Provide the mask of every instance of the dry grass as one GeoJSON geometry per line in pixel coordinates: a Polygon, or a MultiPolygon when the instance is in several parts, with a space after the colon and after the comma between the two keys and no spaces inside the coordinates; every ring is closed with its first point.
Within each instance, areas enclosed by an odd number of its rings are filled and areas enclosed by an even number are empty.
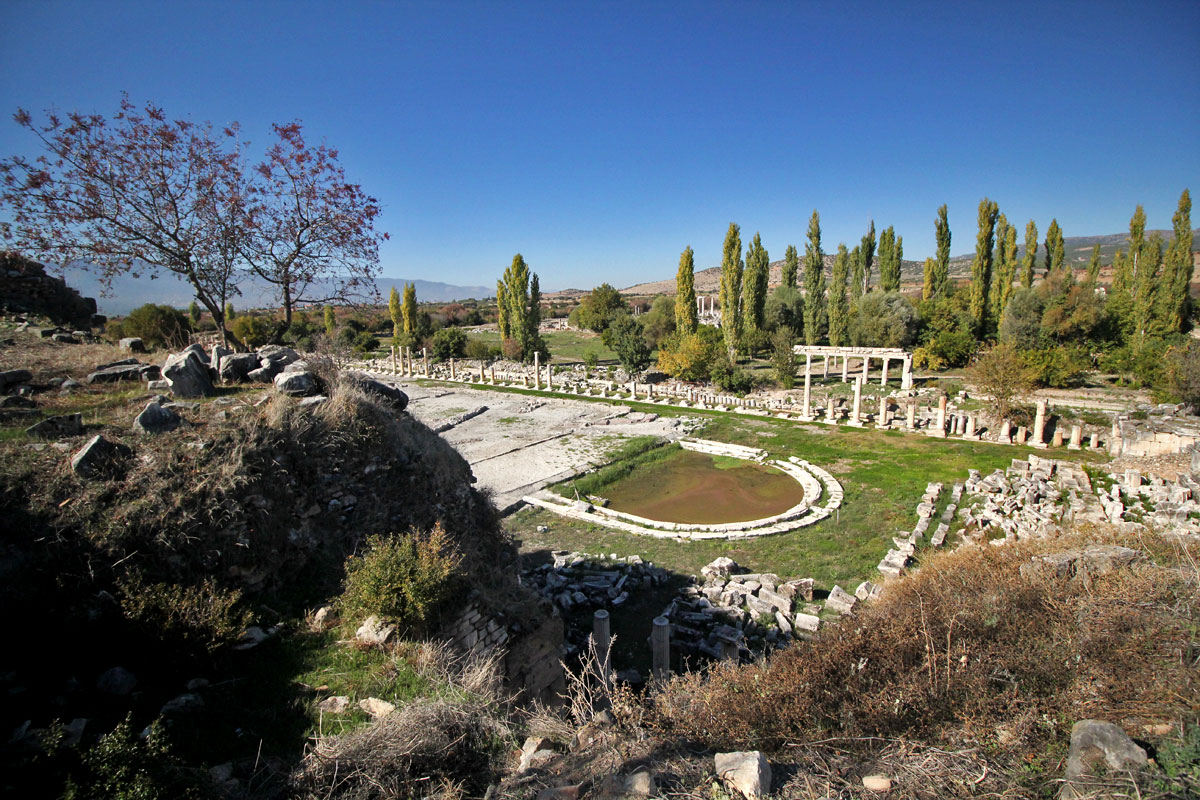
{"type": "Polygon", "coordinates": [[[1022,765],[1033,771],[1046,752],[1061,752],[1074,721],[1085,718],[1108,719],[1136,733],[1148,724],[1194,722],[1200,714],[1200,683],[1195,642],[1198,594],[1195,545],[1153,537],[1134,542],[1113,533],[1094,532],[1029,546],[970,549],[930,558],[919,574],[889,585],[881,601],[823,632],[812,642],[750,667],[718,666],[706,675],[692,674],[675,679],[652,700],[653,726],[666,737],[680,737],[705,747],[809,751],[823,741],[836,740],[847,750],[876,750],[892,739],[924,741],[950,763],[971,763],[967,748],[986,753],[1010,770],[1022,765]],[[1145,562],[1105,575],[1062,580],[1045,573],[1023,576],[1020,569],[1036,551],[1058,551],[1099,539],[1135,546],[1150,554],[1145,562]]]}

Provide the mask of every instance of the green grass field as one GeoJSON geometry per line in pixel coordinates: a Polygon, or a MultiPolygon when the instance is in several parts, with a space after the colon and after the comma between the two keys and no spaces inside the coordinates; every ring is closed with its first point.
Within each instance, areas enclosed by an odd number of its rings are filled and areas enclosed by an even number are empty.
{"type": "MultiPolygon", "coordinates": [[[[551,331],[543,335],[551,354],[551,363],[572,363],[582,361],[585,355],[590,352],[595,353],[600,363],[617,364],[617,357],[615,352],[604,346],[598,334],[585,331],[551,331]]],[[[501,342],[498,331],[469,331],[470,337],[484,342],[492,347],[499,347],[501,342]]]]}

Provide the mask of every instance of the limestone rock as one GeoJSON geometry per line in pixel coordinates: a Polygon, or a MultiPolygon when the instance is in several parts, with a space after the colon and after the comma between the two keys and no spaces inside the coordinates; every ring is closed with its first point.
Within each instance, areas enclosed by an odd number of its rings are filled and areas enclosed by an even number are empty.
{"type": "Polygon", "coordinates": [[[701,569],[701,574],[708,578],[726,578],[734,572],[740,569],[739,565],[733,560],[727,557],[719,557],[701,569]]]}
{"type": "Polygon", "coordinates": [[[119,382],[127,380],[142,381],[156,380],[161,376],[158,366],[143,364],[134,359],[129,359],[125,361],[101,366],[87,376],[85,380],[88,385],[119,382]]]}
{"type": "Polygon", "coordinates": [[[657,793],[657,787],[654,774],[647,770],[642,770],[625,777],[624,788],[626,796],[641,797],[654,797],[657,793]]]}
{"type": "Polygon", "coordinates": [[[1142,557],[1138,551],[1130,548],[1114,545],[1092,545],[1081,549],[1041,555],[1033,558],[1032,563],[1050,571],[1058,577],[1067,578],[1085,572],[1091,576],[1103,575],[1133,563],[1142,557]]]}
{"type": "Polygon", "coordinates": [[[32,374],[29,370],[23,369],[14,369],[0,372],[0,393],[5,393],[11,388],[22,384],[29,383],[32,379],[32,374]]]}
{"type": "Polygon", "coordinates": [[[743,752],[719,753],[715,755],[715,769],[718,777],[749,800],[755,800],[770,793],[772,776],[770,765],[761,751],[748,751],[743,752]]]}
{"type": "Polygon", "coordinates": [[[60,438],[80,435],[84,432],[81,413],[51,416],[27,428],[26,433],[31,436],[41,438],[60,438]]]}
{"type": "Polygon", "coordinates": [[[1094,796],[1088,789],[1086,778],[1098,767],[1116,771],[1128,771],[1140,769],[1147,765],[1147,753],[1129,738],[1122,729],[1112,723],[1096,720],[1082,720],[1073,725],[1064,783],[1059,796],[1065,800],[1094,796]]]}
{"type": "Polygon", "coordinates": [[[231,353],[220,357],[218,372],[221,380],[227,382],[240,382],[245,381],[250,373],[260,367],[260,361],[258,355],[253,353],[245,353],[237,354],[231,353]]]}
{"type": "Polygon", "coordinates": [[[142,339],[138,337],[126,337],[119,340],[119,348],[124,351],[132,353],[146,353],[147,351],[142,339]]]}
{"type": "Polygon", "coordinates": [[[354,385],[367,394],[384,399],[393,405],[397,411],[402,411],[406,408],[409,399],[406,393],[395,386],[368,377],[359,373],[349,373],[345,375],[352,381],[354,385]]]}
{"type": "Polygon", "coordinates": [[[207,357],[198,345],[193,345],[179,353],[168,357],[162,369],[162,375],[170,384],[172,393],[178,397],[197,397],[213,395],[215,391],[207,366],[207,357]]]}
{"type": "Polygon", "coordinates": [[[890,791],[892,787],[892,781],[887,776],[876,774],[862,777],[863,786],[868,790],[881,793],[885,793],[890,791]]]}
{"type": "Polygon", "coordinates": [[[96,687],[99,691],[109,694],[120,696],[130,695],[137,686],[137,680],[135,675],[123,667],[117,666],[111,668],[100,675],[96,681],[96,687]]]}
{"type": "Polygon", "coordinates": [[[387,716],[395,710],[395,706],[388,702],[378,698],[369,697],[357,703],[362,710],[374,719],[378,719],[387,716]]]}
{"type": "Polygon", "coordinates": [[[167,432],[178,428],[182,421],[178,414],[170,408],[165,408],[156,400],[151,400],[133,422],[133,429],[135,433],[149,435],[167,432]]]}
{"type": "Polygon", "coordinates": [[[356,631],[356,639],[364,644],[377,646],[385,644],[396,630],[396,625],[387,624],[374,615],[370,615],[356,631]]]}
{"type": "Polygon", "coordinates": [[[258,358],[265,365],[271,365],[277,372],[300,359],[299,354],[292,348],[279,345],[266,345],[257,351],[258,358]]]}
{"type": "Polygon", "coordinates": [[[311,373],[302,371],[286,372],[286,371],[275,376],[274,385],[280,393],[293,397],[308,397],[319,393],[319,387],[316,377],[311,373]]]}
{"type": "Polygon", "coordinates": [[[267,365],[258,368],[247,373],[246,380],[259,383],[268,383],[272,382],[275,376],[281,371],[278,367],[267,365]]]}
{"type": "Polygon", "coordinates": [[[349,706],[350,698],[347,696],[331,696],[324,699],[317,704],[318,710],[323,713],[337,714],[344,713],[349,706]]]}
{"type": "Polygon", "coordinates": [[[309,622],[309,628],[314,632],[320,632],[329,628],[334,622],[336,617],[336,613],[333,606],[327,605],[321,607],[314,613],[309,622]]]}
{"type": "Polygon", "coordinates": [[[840,586],[835,585],[831,590],[825,606],[843,614],[850,613],[858,599],[844,591],[840,586]]]}
{"type": "Polygon", "coordinates": [[[120,461],[132,454],[132,450],[123,444],[112,442],[98,434],[91,439],[73,456],[71,461],[72,469],[78,474],[84,477],[92,477],[106,473],[119,464],[120,461]]]}

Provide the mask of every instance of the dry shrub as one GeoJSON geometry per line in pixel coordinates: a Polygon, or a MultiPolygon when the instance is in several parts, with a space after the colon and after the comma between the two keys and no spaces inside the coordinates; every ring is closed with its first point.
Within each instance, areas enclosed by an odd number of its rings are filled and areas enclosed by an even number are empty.
{"type": "Polygon", "coordinates": [[[252,616],[242,603],[242,592],[222,590],[210,579],[206,579],[196,586],[144,582],[136,577],[119,584],[119,602],[123,615],[145,634],[163,642],[180,655],[210,653],[239,639],[252,616]]]}
{"type": "Polygon", "coordinates": [[[1195,718],[1200,709],[1200,682],[1189,653],[1198,587],[1195,567],[1186,568],[1189,551],[1172,552],[1160,542],[1120,542],[1151,550],[1152,559],[1105,575],[1060,579],[1044,572],[1022,576],[1021,568],[1034,552],[1056,552],[1086,543],[1078,536],[1033,545],[975,548],[929,557],[919,573],[890,585],[879,602],[824,630],[811,645],[795,647],[765,662],[745,667],[719,665],[707,674],[676,678],[653,700],[653,721],[661,731],[715,747],[771,747],[833,734],[851,737],[923,736],[932,742],[966,735],[977,741],[995,741],[1002,725],[1008,744],[1062,742],[1074,720],[1089,717],[1118,721],[1195,718]]]}
{"type": "Polygon", "coordinates": [[[318,739],[294,777],[300,797],[333,797],[349,800],[403,797],[480,797],[503,765],[511,732],[505,723],[481,704],[457,703],[425,698],[414,702],[369,725],[342,736],[318,739]]]}

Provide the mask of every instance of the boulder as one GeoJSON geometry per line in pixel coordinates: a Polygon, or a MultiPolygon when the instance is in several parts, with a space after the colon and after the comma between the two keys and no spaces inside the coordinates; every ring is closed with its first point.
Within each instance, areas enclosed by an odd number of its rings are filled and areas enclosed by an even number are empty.
{"type": "Polygon", "coordinates": [[[1141,559],[1142,555],[1137,550],[1115,545],[1091,545],[1081,549],[1041,555],[1032,558],[1030,563],[1022,566],[1025,573],[1047,571],[1060,578],[1070,578],[1078,574],[1086,574],[1090,576],[1099,576],[1127,566],[1141,559]]]}
{"type": "Polygon", "coordinates": [[[356,631],[356,639],[360,642],[367,645],[384,645],[396,630],[395,625],[385,623],[376,616],[371,614],[356,631]]]}
{"type": "Polygon", "coordinates": [[[856,597],[846,592],[839,586],[835,585],[831,590],[825,606],[842,614],[850,613],[857,601],[856,597]]]}
{"type": "Polygon", "coordinates": [[[272,364],[267,364],[257,369],[251,370],[246,377],[248,381],[259,383],[270,383],[282,369],[272,364]]]}
{"type": "Polygon", "coordinates": [[[68,333],[56,333],[50,338],[56,342],[66,344],[79,344],[80,340],[72,334],[68,333]]]}
{"type": "Polygon", "coordinates": [[[42,438],[60,438],[79,435],[83,433],[82,415],[78,413],[72,414],[51,416],[27,428],[26,433],[31,436],[42,438]]]}
{"type": "Polygon", "coordinates": [[[392,404],[398,411],[402,411],[406,408],[408,401],[407,394],[395,386],[374,379],[360,373],[347,373],[346,377],[358,388],[368,394],[382,399],[392,404]]]}
{"type": "Polygon", "coordinates": [[[374,719],[378,719],[387,716],[395,710],[395,706],[388,702],[378,698],[369,697],[360,701],[358,705],[365,712],[374,719]]]}
{"type": "Polygon", "coordinates": [[[28,383],[32,380],[32,374],[29,370],[23,369],[14,369],[0,372],[0,393],[7,393],[9,389],[23,384],[28,383]]]}
{"type": "Polygon", "coordinates": [[[113,383],[127,380],[142,381],[156,380],[161,376],[158,366],[142,364],[134,359],[129,359],[128,362],[103,365],[87,376],[86,380],[87,384],[113,383]]]}
{"type": "Polygon", "coordinates": [[[118,466],[120,462],[132,454],[132,449],[120,443],[110,441],[98,434],[84,445],[71,459],[71,463],[73,471],[83,477],[93,477],[107,473],[118,466]]]}
{"type": "Polygon", "coordinates": [[[765,756],[759,751],[720,753],[715,755],[715,768],[718,778],[749,800],[755,800],[770,793],[772,777],[771,768],[765,756]]]}
{"type": "Polygon", "coordinates": [[[214,344],[209,353],[208,363],[210,367],[219,368],[222,358],[229,355],[233,355],[235,351],[221,344],[214,344]]]}
{"type": "Polygon", "coordinates": [[[338,714],[343,713],[348,709],[350,698],[347,696],[332,696],[324,699],[317,704],[317,709],[323,713],[338,714]]]}
{"type": "Polygon", "coordinates": [[[124,351],[132,353],[146,353],[147,350],[142,339],[138,337],[127,337],[120,339],[118,344],[119,348],[124,351]]]}
{"type": "Polygon", "coordinates": [[[221,380],[227,382],[242,382],[246,380],[249,373],[261,367],[258,355],[252,353],[236,354],[231,353],[221,357],[219,362],[219,375],[221,380]]]}
{"type": "Polygon", "coordinates": [[[299,354],[291,348],[279,345],[266,345],[258,350],[256,354],[261,362],[265,365],[269,364],[277,368],[278,372],[284,367],[300,359],[299,354]]]}
{"type": "Polygon", "coordinates": [[[892,783],[891,779],[884,775],[876,774],[865,776],[861,779],[864,787],[870,791],[881,793],[885,793],[890,791],[892,787],[892,783]]]}
{"type": "Polygon", "coordinates": [[[208,370],[207,359],[199,345],[193,345],[179,353],[168,357],[162,369],[162,375],[170,384],[172,393],[178,397],[200,397],[214,394],[215,390],[208,370]]]}
{"type": "Polygon", "coordinates": [[[727,557],[719,557],[701,569],[702,576],[709,578],[727,578],[733,573],[741,570],[740,566],[733,560],[727,557]]]}
{"type": "Polygon", "coordinates": [[[164,433],[178,428],[182,421],[179,415],[172,409],[163,407],[158,400],[151,400],[133,422],[133,429],[135,433],[147,435],[152,434],[164,433]]]}
{"type": "Polygon", "coordinates": [[[167,716],[195,712],[205,705],[203,698],[199,695],[194,693],[185,693],[176,697],[164,704],[160,710],[160,714],[167,716]]]}
{"type": "Polygon", "coordinates": [[[20,395],[8,395],[0,399],[0,409],[31,409],[36,408],[37,404],[30,398],[20,395]]]}
{"type": "Polygon", "coordinates": [[[1059,796],[1065,800],[1096,796],[1088,787],[1088,779],[1096,769],[1125,772],[1144,768],[1147,764],[1147,753],[1131,740],[1122,729],[1112,723],[1096,720],[1082,720],[1073,725],[1064,783],[1059,796]]]}
{"type": "Polygon", "coordinates": [[[276,390],[283,394],[293,397],[306,397],[318,394],[320,390],[317,378],[311,373],[303,371],[285,371],[275,376],[274,383],[276,390]]]}
{"type": "Polygon", "coordinates": [[[133,692],[138,683],[135,675],[123,667],[117,666],[107,670],[98,677],[95,684],[97,689],[104,693],[119,696],[126,696],[133,692]]]}

